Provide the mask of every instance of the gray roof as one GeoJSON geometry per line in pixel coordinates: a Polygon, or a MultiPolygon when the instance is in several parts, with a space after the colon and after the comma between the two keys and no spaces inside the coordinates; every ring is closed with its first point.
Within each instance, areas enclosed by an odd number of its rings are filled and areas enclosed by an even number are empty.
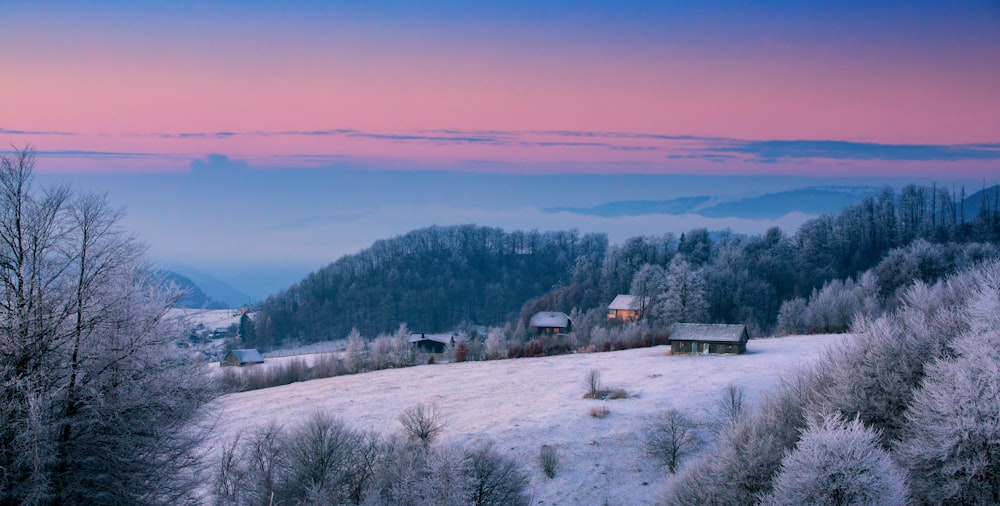
{"type": "Polygon", "coordinates": [[[438,333],[434,334],[424,333],[414,333],[409,335],[409,342],[414,343],[425,340],[437,342],[447,345],[452,343],[453,339],[455,338],[455,334],[451,333],[438,333]]]}
{"type": "Polygon", "coordinates": [[[609,309],[618,310],[636,310],[640,309],[642,298],[638,296],[619,294],[615,298],[608,306],[609,309]]]}
{"type": "Polygon", "coordinates": [[[263,363],[264,359],[258,350],[254,349],[239,349],[237,350],[232,350],[230,353],[234,355],[240,363],[244,364],[249,363],[263,363]]]}
{"type": "Polygon", "coordinates": [[[531,317],[529,327],[556,327],[563,328],[568,327],[570,320],[569,316],[562,312],[555,312],[546,311],[537,313],[531,317]]]}
{"type": "Polygon", "coordinates": [[[697,341],[730,342],[736,343],[741,342],[746,331],[745,325],[718,324],[700,324],[676,323],[673,327],[670,336],[671,340],[697,341]]]}

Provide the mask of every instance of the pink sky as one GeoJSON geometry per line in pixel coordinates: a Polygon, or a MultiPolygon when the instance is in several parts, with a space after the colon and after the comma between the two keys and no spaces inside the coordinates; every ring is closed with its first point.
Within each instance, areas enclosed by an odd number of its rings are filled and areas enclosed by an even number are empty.
{"type": "MultiPolygon", "coordinates": [[[[439,5],[413,19],[372,12],[302,14],[240,9],[218,2],[186,19],[181,12],[131,9],[76,13],[67,5],[51,14],[25,7],[13,11],[14,28],[0,33],[1,47],[14,48],[0,56],[0,142],[18,146],[31,142],[42,152],[75,151],[153,154],[142,159],[88,160],[93,155],[63,156],[49,166],[60,171],[186,170],[191,160],[213,152],[271,168],[303,154],[342,157],[364,163],[475,170],[464,163],[484,160],[520,172],[613,171],[664,173],[797,173],[804,169],[825,173],[883,171],[925,175],[936,170],[976,177],[997,173],[1000,153],[995,149],[960,156],[881,159],[850,155],[779,158],[747,166],[747,155],[705,161],[691,156],[713,150],[713,143],[633,139],[602,139],[603,146],[564,144],[592,139],[552,138],[543,131],[607,132],[724,138],[742,141],[795,140],[851,141],[859,144],[961,146],[1000,141],[1000,14],[993,25],[974,9],[937,24],[928,12],[900,18],[901,28],[889,24],[898,12],[877,12],[886,26],[841,12],[827,22],[821,9],[772,22],[771,31],[753,32],[753,19],[738,25],[738,16],[684,11],[691,24],[677,24],[678,35],[662,34],[635,13],[622,14],[621,27],[583,16],[559,25],[557,15],[534,23],[469,13],[451,14],[439,5]],[[240,133],[350,129],[380,136],[244,135],[179,139],[160,134],[231,132],[240,133]],[[499,132],[506,142],[460,143],[413,139],[440,129],[499,132]]],[[[659,13],[665,24],[681,14],[659,13]]]]}

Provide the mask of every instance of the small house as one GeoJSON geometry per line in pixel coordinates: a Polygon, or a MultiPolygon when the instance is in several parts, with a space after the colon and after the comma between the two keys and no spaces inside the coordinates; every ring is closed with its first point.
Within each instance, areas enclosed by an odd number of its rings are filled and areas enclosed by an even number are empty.
{"type": "Polygon", "coordinates": [[[259,351],[255,349],[239,349],[237,350],[233,350],[226,354],[222,361],[220,363],[221,366],[243,366],[263,363],[264,359],[259,351]]]}
{"type": "Polygon", "coordinates": [[[741,354],[746,352],[746,347],[749,336],[745,325],[715,324],[700,324],[678,323],[673,326],[670,337],[672,354],[700,353],[707,354],[741,354]]]}
{"type": "Polygon", "coordinates": [[[421,333],[417,334],[415,333],[409,335],[409,341],[412,346],[420,351],[428,353],[443,353],[447,347],[455,345],[455,335],[452,333],[441,333],[433,334],[421,333]]]}
{"type": "Polygon", "coordinates": [[[648,304],[648,297],[619,294],[615,298],[608,306],[607,318],[610,320],[629,321],[635,321],[640,319],[648,304]]]}
{"type": "Polygon", "coordinates": [[[562,312],[543,311],[535,314],[531,317],[528,328],[529,332],[537,335],[566,333],[572,331],[572,323],[568,315],[562,312]]]}

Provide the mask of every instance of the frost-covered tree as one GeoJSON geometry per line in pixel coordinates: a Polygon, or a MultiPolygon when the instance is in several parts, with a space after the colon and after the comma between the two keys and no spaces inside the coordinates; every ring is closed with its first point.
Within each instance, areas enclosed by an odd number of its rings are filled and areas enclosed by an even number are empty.
{"type": "MultiPolygon", "coordinates": [[[[908,424],[896,449],[897,459],[909,471],[915,497],[925,504],[1000,504],[1000,361],[980,346],[975,353],[931,365],[922,389],[917,392],[906,417],[908,424]]],[[[991,346],[1000,346],[1000,335],[994,334],[991,346]]]]}
{"type": "Polygon", "coordinates": [[[651,318],[658,320],[662,324],[670,324],[674,322],[696,323],[706,321],[708,314],[708,304],[706,298],[706,287],[702,271],[693,267],[687,261],[683,255],[677,254],[671,261],[667,270],[667,289],[658,299],[651,310],[651,318]]]}
{"type": "Polygon", "coordinates": [[[805,333],[808,329],[808,321],[807,312],[808,308],[807,301],[801,297],[797,297],[783,302],[779,310],[777,318],[776,331],[781,334],[800,334],[805,333]]]}
{"type": "Polygon", "coordinates": [[[1000,503],[1000,331],[996,328],[1000,320],[1000,264],[994,263],[981,269],[975,294],[968,301],[970,323],[968,332],[950,345],[955,356],[942,358],[928,366],[920,389],[915,393],[906,415],[906,425],[895,448],[898,462],[909,470],[914,497],[924,504],[979,504],[1000,503]]]}
{"type": "Polygon", "coordinates": [[[825,505],[842,506],[862,504],[876,506],[903,506],[909,502],[904,472],[895,465],[886,451],[880,447],[878,433],[866,427],[857,419],[846,421],[836,414],[824,414],[811,419],[795,448],[783,458],[780,471],[774,480],[773,490],[762,503],[771,506],[825,505]]]}
{"type": "Polygon", "coordinates": [[[193,494],[200,431],[193,424],[198,410],[211,394],[197,366],[178,355],[174,343],[183,334],[166,313],[178,294],[158,284],[143,259],[144,247],[121,226],[122,213],[111,208],[103,196],[75,194],[65,187],[37,188],[32,177],[34,155],[29,149],[0,157],[0,407],[0,504],[83,504],[92,503],[173,504],[196,500],[193,494]]]}
{"type": "MultiPolygon", "coordinates": [[[[634,299],[641,304],[645,301],[651,301],[655,298],[663,294],[667,291],[669,284],[667,271],[658,265],[644,264],[633,277],[629,293],[638,298],[634,299]]],[[[644,310],[647,308],[641,307],[636,307],[631,309],[644,310]]]]}
{"type": "Polygon", "coordinates": [[[506,358],[508,349],[508,344],[507,339],[502,330],[497,327],[492,327],[488,329],[485,345],[485,351],[487,359],[491,359],[506,358]]]}
{"type": "Polygon", "coordinates": [[[347,342],[344,357],[344,362],[346,370],[351,373],[356,373],[361,372],[368,367],[367,360],[367,349],[366,344],[357,328],[353,328],[347,337],[347,342]]]}
{"type": "Polygon", "coordinates": [[[404,367],[412,364],[413,360],[413,350],[409,340],[410,333],[406,323],[401,323],[392,338],[388,359],[389,364],[394,367],[404,367]]]}

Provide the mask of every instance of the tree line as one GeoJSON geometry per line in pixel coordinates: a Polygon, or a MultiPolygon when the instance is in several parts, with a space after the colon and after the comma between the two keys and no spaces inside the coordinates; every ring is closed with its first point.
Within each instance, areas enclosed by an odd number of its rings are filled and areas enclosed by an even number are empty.
{"type": "Polygon", "coordinates": [[[443,331],[465,324],[521,326],[538,310],[559,310],[601,323],[605,306],[617,293],[650,296],[654,315],[664,324],[671,320],[744,323],[759,333],[774,330],[784,301],[809,298],[834,280],[845,282],[881,265],[879,281],[883,298],[913,278],[882,262],[891,252],[898,260],[914,242],[942,250],[947,264],[916,268],[919,278],[928,282],[978,259],[995,255],[1000,235],[1000,187],[987,188],[970,196],[941,187],[909,185],[898,190],[887,187],[838,213],[811,219],[792,236],[775,227],[758,236],[696,229],[680,235],[638,236],[612,246],[604,233],[513,231],[469,225],[425,228],[376,243],[357,254],[345,256],[261,303],[258,317],[244,338],[246,345],[269,349],[287,342],[307,343],[344,337],[353,327],[370,336],[393,331],[402,321],[415,331],[443,331]],[[955,244],[981,244],[955,255],[955,244]],[[677,292],[681,278],[691,290],[677,292]]]}

